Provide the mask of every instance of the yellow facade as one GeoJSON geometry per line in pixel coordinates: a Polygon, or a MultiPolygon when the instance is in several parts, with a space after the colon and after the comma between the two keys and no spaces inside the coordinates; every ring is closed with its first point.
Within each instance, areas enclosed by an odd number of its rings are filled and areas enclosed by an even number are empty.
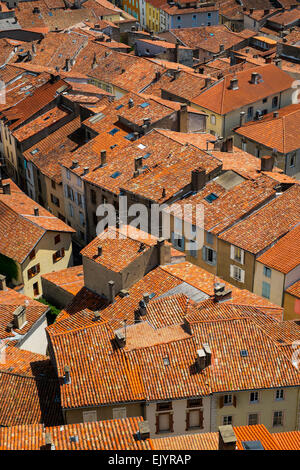
{"type": "Polygon", "coordinates": [[[298,320],[299,322],[300,316],[300,307],[299,309],[300,299],[286,292],[284,294],[284,301],[283,305],[284,311],[284,320],[298,320]]]}
{"type": "Polygon", "coordinates": [[[160,30],[160,9],[155,7],[151,3],[147,2],[145,2],[146,9],[146,25],[148,29],[155,32],[159,32],[160,30]]]}

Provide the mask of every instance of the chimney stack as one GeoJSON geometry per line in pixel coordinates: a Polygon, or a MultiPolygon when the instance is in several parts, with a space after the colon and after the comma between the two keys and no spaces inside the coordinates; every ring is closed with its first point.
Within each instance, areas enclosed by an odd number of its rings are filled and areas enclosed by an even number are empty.
{"type": "Polygon", "coordinates": [[[240,127],[242,127],[245,123],[245,114],[247,114],[243,111],[241,112],[240,113],[240,127]]]}
{"type": "Polygon", "coordinates": [[[139,171],[142,167],[143,161],[143,157],[136,157],[134,161],[135,165],[135,171],[139,171]]]}
{"type": "Polygon", "coordinates": [[[139,436],[141,440],[145,440],[150,438],[150,427],[148,421],[140,421],[138,424],[139,431],[138,432],[139,436]]]}
{"type": "Polygon", "coordinates": [[[102,246],[98,246],[98,256],[102,256],[102,246]]]}
{"type": "Polygon", "coordinates": [[[105,165],[106,163],[106,150],[102,150],[101,153],[101,167],[105,165]]]}
{"type": "Polygon", "coordinates": [[[224,44],[220,44],[219,49],[219,51],[220,53],[224,52],[225,48],[224,44]]]}
{"type": "Polygon", "coordinates": [[[36,44],[34,43],[32,43],[32,53],[35,54],[36,54],[37,50],[36,48],[36,44]]]}
{"type": "Polygon", "coordinates": [[[188,131],[188,108],[187,104],[182,104],[180,105],[179,118],[179,126],[180,132],[187,133],[188,131]]]}
{"type": "Polygon", "coordinates": [[[223,283],[218,282],[214,284],[214,300],[215,302],[219,302],[231,298],[232,292],[232,290],[230,289],[225,289],[226,285],[223,283]]]}
{"type": "Polygon", "coordinates": [[[193,192],[197,192],[201,190],[205,185],[206,181],[206,171],[203,169],[196,169],[192,171],[191,180],[191,188],[193,192]]]}
{"type": "Polygon", "coordinates": [[[273,172],[272,171],[274,166],[275,160],[275,156],[274,154],[271,156],[265,156],[261,157],[261,171],[273,172]]]}
{"type": "Polygon", "coordinates": [[[72,163],[72,167],[70,168],[74,169],[78,167],[78,161],[77,160],[73,160],[72,163]]]}
{"type": "Polygon", "coordinates": [[[205,88],[209,86],[212,82],[212,78],[210,77],[206,77],[205,80],[205,88]]]}
{"type": "Polygon", "coordinates": [[[232,90],[237,90],[239,89],[238,80],[236,77],[234,79],[233,77],[230,81],[230,86],[228,87],[232,90]]]}
{"type": "Polygon", "coordinates": [[[150,127],[151,121],[152,120],[148,117],[146,118],[144,118],[143,121],[145,126],[150,127]]]}
{"type": "Polygon", "coordinates": [[[83,170],[83,176],[87,174],[88,172],[89,174],[89,167],[84,167],[83,170]]]}
{"type": "Polygon", "coordinates": [[[69,58],[66,59],[65,69],[68,73],[71,69],[71,62],[69,58]]]}
{"type": "Polygon", "coordinates": [[[52,441],[52,438],[50,433],[46,433],[45,436],[45,450],[55,450],[55,446],[52,441]]]}
{"type": "Polygon", "coordinates": [[[226,153],[233,152],[233,137],[229,137],[223,142],[221,150],[223,152],[228,152],[226,153]]]}
{"type": "Polygon", "coordinates": [[[259,76],[260,75],[256,72],[252,72],[251,75],[250,83],[253,84],[258,84],[259,76]]]}
{"type": "Polygon", "coordinates": [[[67,364],[64,368],[64,382],[65,384],[69,384],[71,383],[70,368],[67,364]]]}
{"type": "Polygon", "coordinates": [[[115,284],[113,280],[111,280],[108,282],[109,294],[109,303],[112,304],[115,302],[115,284]]]}
{"type": "Polygon", "coordinates": [[[236,448],[236,442],[237,440],[232,426],[230,425],[225,425],[223,426],[219,426],[219,450],[235,450],[236,448]]]}
{"type": "Polygon", "coordinates": [[[7,290],[6,281],[6,276],[1,274],[0,275],[0,291],[4,291],[7,290]]]}
{"type": "Polygon", "coordinates": [[[128,101],[128,107],[131,108],[134,106],[134,102],[132,98],[131,97],[128,101]]]}
{"type": "Polygon", "coordinates": [[[26,321],[26,307],[22,306],[20,306],[16,308],[13,314],[13,323],[15,328],[17,329],[21,329],[25,323],[26,321]]]}
{"type": "Polygon", "coordinates": [[[158,258],[158,265],[162,265],[169,264],[171,261],[171,245],[169,244],[167,245],[164,238],[160,238],[157,240],[158,258]]]}
{"type": "Polygon", "coordinates": [[[279,112],[278,111],[274,111],[273,116],[274,118],[278,118],[279,114],[279,112]]]}
{"type": "Polygon", "coordinates": [[[38,217],[39,215],[39,209],[40,208],[36,207],[34,209],[34,216],[38,217]]]}
{"type": "Polygon", "coordinates": [[[11,193],[10,183],[4,183],[2,186],[3,194],[10,195],[11,193]]]}

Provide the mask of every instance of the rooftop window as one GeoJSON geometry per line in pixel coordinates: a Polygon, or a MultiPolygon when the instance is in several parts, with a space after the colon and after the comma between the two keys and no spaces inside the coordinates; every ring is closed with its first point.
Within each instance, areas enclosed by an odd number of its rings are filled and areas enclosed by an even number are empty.
{"type": "Polygon", "coordinates": [[[141,104],[140,105],[141,108],[145,108],[150,105],[148,102],[145,102],[141,104]]]}
{"type": "Polygon", "coordinates": [[[245,348],[244,350],[241,350],[240,353],[241,357],[248,357],[248,352],[245,348]]]}
{"type": "Polygon", "coordinates": [[[109,134],[113,136],[114,135],[121,129],[115,128],[113,128],[110,132],[109,130],[109,134]]]}
{"type": "Polygon", "coordinates": [[[121,172],[118,171],[114,172],[111,176],[111,178],[115,179],[121,175],[121,172]]]}
{"type": "Polygon", "coordinates": [[[213,193],[209,194],[209,195],[205,197],[205,200],[210,203],[211,203],[218,198],[218,195],[214,194],[216,193],[213,193]]]}

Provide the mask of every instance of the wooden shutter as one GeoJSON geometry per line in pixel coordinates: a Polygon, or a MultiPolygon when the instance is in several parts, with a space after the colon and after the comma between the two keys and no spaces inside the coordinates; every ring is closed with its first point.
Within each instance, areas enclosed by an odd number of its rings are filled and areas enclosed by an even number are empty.
{"type": "Polygon", "coordinates": [[[219,408],[223,408],[224,406],[224,396],[221,396],[219,399],[219,408]]]}
{"type": "Polygon", "coordinates": [[[203,428],[203,411],[201,410],[199,410],[199,426],[202,430],[203,428]]]}
{"type": "Polygon", "coordinates": [[[173,425],[174,424],[173,415],[172,413],[169,413],[169,424],[170,432],[174,432],[173,425]]]}
{"type": "Polygon", "coordinates": [[[156,418],[156,434],[160,433],[159,432],[159,416],[157,413],[156,418]]]}
{"type": "Polygon", "coordinates": [[[40,264],[38,264],[37,263],[36,268],[37,273],[40,273],[40,264]]]}
{"type": "Polygon", "coordinates": [[[189,428],[190,424],[190,415],[188,411],[186,414],[186,432],[189,428]]]}
{"type": "Polygon", "coordinates": [[[61,257],[63,258],[65,255],[65,250],[63,247],[61,250],[61,257]]]}
{"type": "Polygon", "coordinates": [[[233,406],[236,407],[236,400],[237,402],[236,397],[234,394],[233,399],[233,406]]]}
{"type": "Polygon", "coordinates": [[[215,265],[216,265],[216,253],[213,249],[213,259],[212,264],[215,265]]]}

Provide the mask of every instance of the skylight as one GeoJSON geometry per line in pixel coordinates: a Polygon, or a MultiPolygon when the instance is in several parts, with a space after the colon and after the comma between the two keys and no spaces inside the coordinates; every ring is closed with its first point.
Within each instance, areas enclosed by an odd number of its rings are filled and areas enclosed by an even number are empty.
{"type": "Polygon", "coordinates": [[[213,193],[209,194],[209,195],[205,197],[205,200],[210,203],[211,203],[218,198],[218,195],[217,195],[213,193]]]}
{"type": "Polygon", "coordinates": [[[118,171],[114,172],[111,176],[111,178],[115,179],[121,175],[121,172],[118,171]]]}
{"type": "Polygon", "coordinates": [[[32,155],[37,154],[35,153],[39,152],[39,148],[37,148],[30,152],[32,155]]]}
{"type": "Polygon", "coordinates": [[[157,295],[155,294],[157,293],[151,293],[149,296],[149,298],[150,300],[157,295]]]}
{"type": "Polygon", "coordinates": [[[245,450],[265,450],[261,442],[262,441],[242,441],[242,445],[245,450]]]}
{"type": "Polygon", "coordinates": [[[167,356],[163,358],[163,362],[165,366],[166,366],[170,365],[169,358],[168,356],[167,356]]]}
{"type": "Polygon", "coordinates": [[[134,134],[133,133],[130,133],[124,137],[128,140],[131,140],[134,136],[134,134]]]}
{"type": "Polygon", "coordinates": [[[110,132],[109,130],[109,134],[113,136],[114,135],[121,129],[115,128],[113,128],[110,132]]]}
{"type": "Polygon", "coordinates": [[[152,154],[150,153],[148,153],[144,155],[143,158],[146,159],[152,154]]]}
{"type": "Polygon", "coordinates": [[[141,108],[145,108],[150,105],[148,102],[145,102],[141,104],[140,105],[141,108]]]}
{"type": "Polygon", "coordinates": [[[146,146],[142,144],[138,144],[138,146],[137,147],[141,149],[145,149],[146,147],[146,146]]]}
{"type": "Polygon", "coordinates": [[[248,357],[248,351],[245,349],[241,350],[240,353],[241,357],[248,357]]]}
{"type": "Polygon", "coordinates": [[[122,104],[118,106],[114,109],[118,110],[120,109],[125,105],[122,104]]]}

